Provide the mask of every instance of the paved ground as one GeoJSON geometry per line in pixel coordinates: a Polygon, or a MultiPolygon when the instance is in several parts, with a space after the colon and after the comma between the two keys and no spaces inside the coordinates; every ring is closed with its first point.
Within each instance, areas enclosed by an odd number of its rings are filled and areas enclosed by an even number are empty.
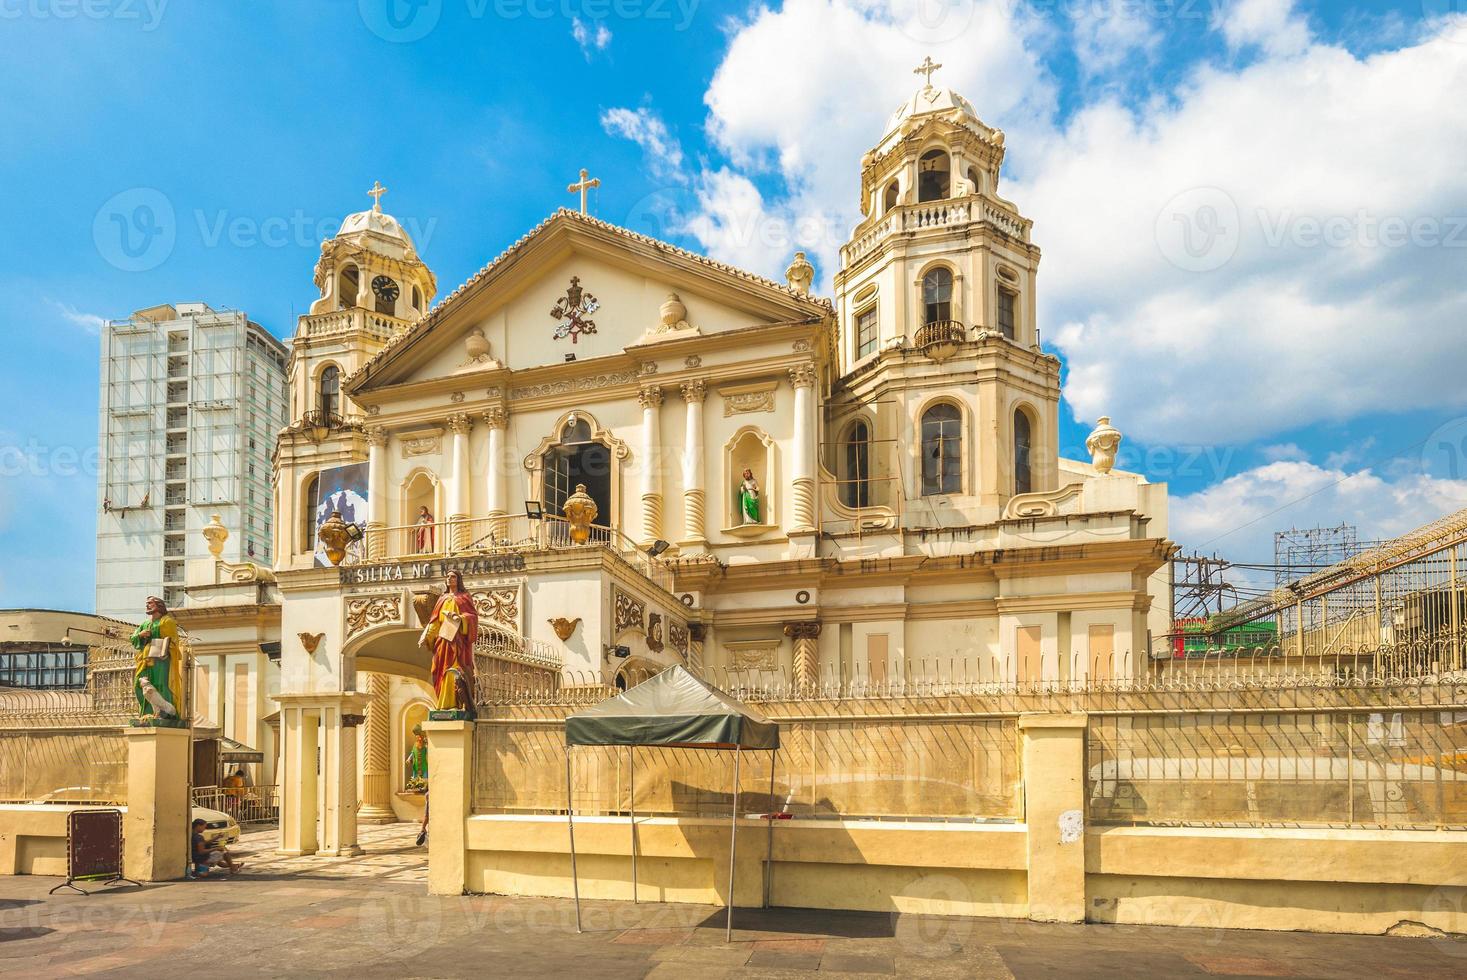
{"type": "Polygon", "coordinates": [[[42,977],[88,975],[169,978],[226,977],[554,977],[560,980],[612,978],[873,980],[894,975],[930,978],[1207,977],[1439,977],[1467,975],[1467,941],[1158,928],[1040,925],[1017,921],[782,910],[738,912],[733,944],[724,944],[723,911],[707,907],[585,902],[585,933],[577,935],[570,901],[475,896],[438,898],[425,895],[426,852],[411,845],[416,826],[363,829],[364,857],[337,861],[283,858],[266,852],[273,835],[246,835],[249,868],[237,878],[120,889],[90,896],[46,894],[57,878],[0,877],[0,977],[42,977]]]}

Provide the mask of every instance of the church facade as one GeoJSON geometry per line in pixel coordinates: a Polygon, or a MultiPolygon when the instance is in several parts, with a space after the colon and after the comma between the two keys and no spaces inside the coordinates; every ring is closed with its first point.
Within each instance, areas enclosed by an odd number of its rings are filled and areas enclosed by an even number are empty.
{"type": "Polygon", "coordinates": [[[567,209],[556,212],[445,297],[405,230],[376,202],[323,245],[314,275],[320,296],[300,321],[289,359],[292,420],[276,450],[275,576],[281,598],[280,720],[283,848],[298,853],[351,853],[358,819],[405,816],[398,757],[414,721],[427,717],[428,654],[419,644],[424,604],[458,570],[479,614],[480,684],[624,685],[672,663],[758,682],[845,689],[937,679],[1019,682],[1140,674],[1168,619],[1166,487],[1112,468],[1120,434],[1103,420],[1090,440],[1091,461],[1059,458],[1060,361],[1039,347],[1035,316],[1040,253],[1025,217],[998,193],[1005,141],[963,98],[928,79],[861,161],[861,219],[841,253],[829,300],[812,294],[812,267],[798,254],[779,283],[567,209]],[[323,522],[349,525],[339,547],[323,544],[323,522]]]}

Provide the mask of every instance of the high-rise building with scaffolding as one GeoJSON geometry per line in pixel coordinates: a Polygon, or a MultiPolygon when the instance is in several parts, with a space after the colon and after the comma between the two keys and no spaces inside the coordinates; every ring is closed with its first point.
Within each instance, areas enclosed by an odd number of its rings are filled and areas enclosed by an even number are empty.
{"type": "Polygon", "coordinates": [[[215,513],[231,531],[223,559],[271,564],[272,518],[271,455],[277,433],[286,423],[286,346],[240,311],[216,311],[202,302],[153,307],[105,324],[101,342],[96,610],[101,614],[136,619],[150,593],[161,595],[170,606],[183,605],[186,562],[210,558],[200,531],[215,513]]]}

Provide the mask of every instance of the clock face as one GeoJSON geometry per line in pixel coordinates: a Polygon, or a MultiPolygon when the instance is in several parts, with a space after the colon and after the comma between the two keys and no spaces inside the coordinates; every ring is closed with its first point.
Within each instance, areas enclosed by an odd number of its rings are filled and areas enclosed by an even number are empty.
{"type": "Polygon", "coordinates": [[[400,287],[393,279],[384,275],[378,275],[371,282],[372,289],[376,296],[386,301],[395,302],[400,292],[400,287]]]}

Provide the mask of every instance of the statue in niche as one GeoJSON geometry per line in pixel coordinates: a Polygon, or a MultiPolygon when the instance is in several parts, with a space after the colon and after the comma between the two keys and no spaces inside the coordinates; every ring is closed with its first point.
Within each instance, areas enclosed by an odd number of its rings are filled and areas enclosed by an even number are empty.
{"type": "Polygon", "coordinates": [[[413,543],[416,554],[428,554],[434,551],[435,525],[434,518],[427,506],[421,506],[415,522],[413,533],[413,543]]]}
{"type": "Polygon", "coordinates": [[[426,789],[428,774],[428,749],[426,737],[421,724],[417,724],[412,728],[413,742],[405,759],[407,766],[405,785],[409,791],[421,791],[426,789]]]}
{"type": "Polygon", "coordinates": [[[737,490],[742,524],[761,524],[760,507],[760,488],[750,468],[744,468],[741,481],[737,490]]]}

